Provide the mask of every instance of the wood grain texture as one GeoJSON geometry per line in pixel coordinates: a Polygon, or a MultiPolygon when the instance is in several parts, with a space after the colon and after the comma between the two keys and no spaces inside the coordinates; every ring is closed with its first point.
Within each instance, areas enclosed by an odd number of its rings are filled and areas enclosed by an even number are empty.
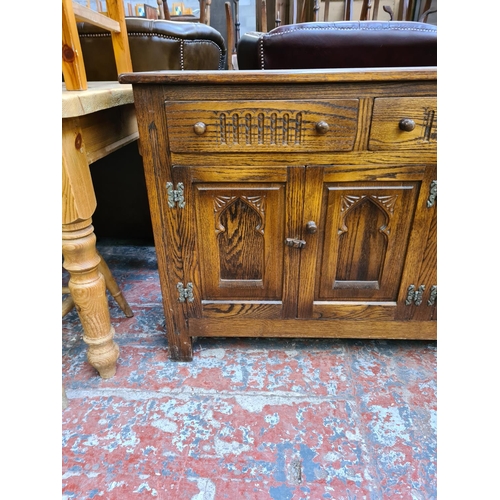
{"type": "Polygon", "coordinates": [[[433,287],[437,287],[437,200],[431,207],[427,206],[427,210],[431,215],[431,220],[429,225],[427,226],[428,230],[425,246],[421,250],[421,266],[419,276],[415,282],[417,286],[425,285],[425,290],[422,299],[422,303],[416,306],[415,302],[409,307],[411,311],[409,315],[411,319],[420,320],[437,320],[437,294],[433,298],[433,287]]]}
{"type": "MultiPolygon", "coordinates": [[[[437,272],[436,267],[437,260],[435,251],[437,243],[436,220],[436,206],[429,208],[427,204],[431,190],[431,184],[437,177],[436,165],[429,165],[426,170],[421,182],[421,186],[416,208],[416,216],[413,222],[408,248],[405,267],[403,272],[398,300],[398,306],[397,319],[411,319],[415,312],[415,303],[407,304],[409,286],[413,286],[417,289],[424,284],[426,291],[426,296],[430,291],[430,287],[436,283],[423,283],[419,281],[422,274],[430,274],[433,278],[437,272]],[[431,269],[424,271],[424,257],[431,269]]],[[[435,319],[435,315],[431,318],[429,314],[429,319],[435,319]]]]}
{"type": "Polygon", "coordinates": [[[96,207],[96,200],[93,188],[82,129],[78,118],[63,119],[62,126],[62,224],[67,224],[88,219],[93,215],[96,207]]]}
{"type": "Polygon", "coordinates": [[[62,0],[62,71],[67,90],[87,90],[87,82],[86,75],[80,42],[77,30],[72,0],[62,0]]]}
{"type": "Polygon", "coordinates": [[[190,319],[189,324],[191,335],[198,337],[276,337],[299,338],[348,338],[371,339],[427,339],[431,340],[436,338],[436,321],[358,321],[339,320],[331,321],[305,320],[296,319],[275,321],[271,320],[260,320],[194,319],[190,319]]]}
{"type": "MultiPolygon", "coordinates": [[[[171,168],[170,154],[164,154],[168,147],[168,133],[166,127],[166,117],[164,113],[164,100],[160,92],[148,88],[146,92],[138,92],[134,88],[134,96],[144,167],[147,190],[153,227],[157,229],[154,233],[165,318],[169,352],[171,358],[179,361],[192,359],[192,341],[189,335],[186,319],[185,303],[180,303],[176,286],[178,282],[184,283],[183,259],[178,230],[178,217],[183,215],[169,208],[166,193],[166,183],[175,181],[171,168]]],[[[195,296],[200,297],[197,293],[198,282],[193,282],[195,289],[195,296]]]]}
{"type": "Polygon", "coordinates": [[[109,31],[120,32],[120,26],[118,22],[104,15],[99,12],[94,11],[86,7],[75,2],[73,2],[73,8],[75,19],[79,22],[87,22],[93,25],[100,27],[109,31]]]}
{"type": "Polygon", "coordinates": [[[127,104],[134,104],[132,85],[123,85],[116,82],[88,82],[88,89],[84,91],[67,91],[65,84],[62,84],[62,118],[76,117],[127,104]]]}
{"type": "Polygon", "coordinates": [[[318,301],[313,303],[313,311],[311,315],[313,319],[360,320],[364,320],[385,321],[394,320],[396,312],[396,302],[387,301],[381,302],[372,300],[361,302],[336,301],[318,301]]]}
{"type": "Polygon", "coordinates": [[[137,121],[133,104],[127,104],[103,110],[87,115],[80,117],[80,124],[85,141],[87,160],[89,165],[122,147],[138,139],[137,121]]]}
{"type": "Polygon", "coordinates": [[[416,283],[425,285],[425,289],[421,303],[418,307],[415,302],[412,305],[413,310],[411,315],[411,319],[418,320],[437,320],[437,247],[436,243],[437,239],[437,219],[433,217],[426,246],[423,250],[423,255],[421,273],[416,283]],[[436,290],[432,289],[436,286],[436,290]]]}
{"type": "Polygon", "coordinates": [[[307,245],[301,252],[300,284],[298,292],[298,318],[310,318],[312,315],[317,279],[316,269],[317,265],[318,254],[320,250],[320,242],[324,236],[325,224],[322,218],[323,184],[324,174],[324,168],[319,166],[306,168],[304,195],[305,201],[302,223],[305,227],[308,221],[314,221],[318,228],[317,232],[306,236],[307,245]]]}
{"type": "Polygon", "coordinates": [[[176,85],[196,85],[219,84],[233,86],[240,84],[248,85],[268,83],[272,85],[283,84],[289,84],[292,79],[294,84],[325,82],[326,83],[345,82],[386,82],[395,81],[399,82],[414,81],[437,81],[437,69],[433,67],[423,68],[377,68],[368,70],[364,68],[303,70],[268,70],[264,71],[244,70],[217,72],[208,70],[194,71],[173,71],[166,74],[161,72],[133,73],[125,73],[119,76],[120,83],[143,84],[176,85]]]}
{"type": "Polygon", "coordinates": [[[282,315],[283,305],[281,301],[251,301],[247,300],[237,301],[221,301],[203,301],[203,312],[202,316],[205,318],[228,318],[232,317],[240,319],[245,318],[274,319],[281,319],[282,315]]]}
{"type": "MultiPolygon", "coordinates": [[[[327,152],[316,152],[314,158],[314,164],[323,165],[327,168],[332,168],[340,171],[342,166],[344,172],[366,169],[371,171],[374,176],[381,172],[388,176],[392,170],[394,176],[405,169],[410,172],[415,165],[430,164],[435,163],[437,158],[436,150],[418,152],[418,148],[414,151],[402,152],[383,151],[375,153],[370,151],[357,151],[353,153],[327,152]]],[[[209,154],[203,153],[196,154],[186,153],[170,153],[173,165],[188,165],[225,168],[225,167],[240,166],[258,170],[264,165],[268,167],[280,167],[284,165],[295,166],[311,165],[311,156],[307,152],[299,153],[283,152],[276,154],[255,153],[251,155],[238,153],[225,154],[214,151],[209,154]]]]}
{"type": "Polygon", "coordinates": [[[108,15],[119,24],[119,31],[111,30],[111,37],[117,70],[117,74],[133,71],[127,29],[125,19],[124,5],[123,0],[106,0],[108,15]]]}
{"type": "MultiPolygon", "coordinates": [[[[305,175],[305,169],[302,167],[288,167],[289,176],[286,193],[285,230],[285,238],[291,238],[304,239],[304,229],[302,225],[304,200],[303,186],[305,175]]],[[[292,318],[297,316],[298,298],[298,293],[300,285],[300,274],[301,250],[283,245],[283,240],[280,247],[284,249],[283,295],[283,318],[292,318]]]]}

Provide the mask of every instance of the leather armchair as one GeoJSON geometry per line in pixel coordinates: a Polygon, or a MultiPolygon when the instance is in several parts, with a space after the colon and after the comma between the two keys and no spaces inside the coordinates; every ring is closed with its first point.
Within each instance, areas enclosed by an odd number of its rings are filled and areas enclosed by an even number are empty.
{"type": "Polygon", "coordinates": [[[337,22],[314,22],[294,24],[281,26],[266,33],[250,32],[243,35],[240,40],[237,49],[238,66],[240,70],[261,69],[291,69],[388,67],[437,66],[437,27],[428,23],[395,21],[341,21],[337,22]]]}
{"type": "MultiPolygon", "coordinates": [[[[162,70],[220,70],[225,69],[226,61],[226,47],[222,35],[215,29],[202,23],[181,22],[162,20],[153,20],[142,18],[125,18],[126,22],[133,70],[135,72],[162,70]]],[[[89,23],[78,23],[77,26],[81,44],[87,79],[91,81],[112,81],[117,80],[117,74],[111,39],[110,32],[89,23]]]]}

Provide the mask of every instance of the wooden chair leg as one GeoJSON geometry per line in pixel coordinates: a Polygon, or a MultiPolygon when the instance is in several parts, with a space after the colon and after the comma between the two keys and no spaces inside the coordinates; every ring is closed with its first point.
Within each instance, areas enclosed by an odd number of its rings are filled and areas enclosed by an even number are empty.
{"type": "Polygon", "coordinates": [[[162,0],[163,6],[164,18],[165,20],[169,20],[171,19],[170,16],[168,4],[167,0],[162,0]]]}
{"type": "Polygon", "coordinates": [[[328,22],[329,18],[329,10],[330,0],[323,0],[325,1],[324,10],[324,22],[328,22]]]}
{"type": "Polygon", "coordinates": [[[227,35],[227,45],[228,69],[233,70],[238,69],[237,62],[236,48],[235,33],[235,24],[233,23],[232,8],[230,2],[225,2],[226,23],[227,35]]]}
{"type": "MultiPolygon", "coordinates": [[[[124,297],[110,270],[102,256],[97,252],[101,260],[98,269],[105,279],[106,289],[108,290],[124,313],[126,317],[133,317],[134,315],[128,303],[124,297]]],[[[62,317],[69,313],[73,308],[75,304],[70,292],[69,287],[62,287],[62,294],[69,294],[62,302],[62,317]]]]}
{"type": "Polygon", "coordinates": [[[345,0],[344,3],[344,20],[348,20],[348,21],[352,20],[353,13],[354,9],[353,0],[345,0]]]}
{"type": "Polygon", "coordinates": [[[112,275],[110,270],[102,256],[98,253],[101,260],[98,269],[105,278],[106,287],[126,316],[127,317],[133,317],[133,313],[129,305],[123,295],[118,285],[112,275]]]}
{"type": "Polygon", "coordinates": [[[261,15],[261,26],[260,31],[265,32],[267,32],[267,13],[266,0],[261,0],[261,11],[260,9],[261,15]]]}
{"type": "Polygon", "coordinates": [[[313,7],[313,21],[315,22],[319,22],[319,12],[320,8],[319,4],[319,0],[314,0],[313,7]]]}
{"type": "Polygon", "coordinates": [[[62,317],[66,316],[73,308],[75,304],[73,299],[71,295],[68,287],[63,287],[62,292],[62,294],[68,294],[68,295],[62,302],[62,317]]]}
{"type": "Polygon", "coordinates": [[[363,0],[360,16],[360,21],[364,21],[369,20],[369,10],[370,12],[372,6],[371,4],[371,0],[363,0]]]}

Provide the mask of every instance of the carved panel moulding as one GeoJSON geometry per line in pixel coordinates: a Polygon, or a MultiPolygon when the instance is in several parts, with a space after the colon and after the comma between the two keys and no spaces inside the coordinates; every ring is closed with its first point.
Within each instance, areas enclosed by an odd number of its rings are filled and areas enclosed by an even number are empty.
{"type": "Polygon", "coordinates": [[[399,195],[363,195],[358,196],[354,195],[343,195],[341,198],[341,211],[342,213],[341,226],[338,231],[339,236],[348,230],[348,229],[345,223],[346,216],[350,210],[364,200],[372,201],[386,216],[388,220],[386,223],[379,227],[379,231],[387,235],[390,234],[389,224],[390,220],[394,213],[394,209],[398,196],[399,195]]]}
{"type": "Polygon", "coordinates": [[[435,118],[436,112],[434,109],[430,109],[426,108],[424,112],[423,121],[424,127],[422,127],[422,139],[424,142],[435,141],[437,140],[437,132],[435,124],[435,118]]]}
{"type": "Polygon", "coordinates": [[[267,113],[259,112],[252,113],[244,112],[241,113],[237,112],[230,113],[222,112],[217,115],[217,136],[222,144],[237,144],[284,145],[293,144],[300,145],[302,141],[303,131],[302,125],[303,121],[301,112],[294,113],[286,112],[282,113],[276,112],[267,113]]]}
{"type": "Polygon", "coordinates": [[[368,196],[372,200],[378,205],[386,211],[389,216],[393,214],[398,195],[367,195],[363,194],[358,196],[354,195],[343,195],[341,202],[341,211],[346,212],[350,209],[356,204],[368,196]]]}
{"type": "Polygon", "coordinates": [[[219,195],[214,197],[214,212],[216,215],[216,224],[215,231],[217,235],[227,230],[221,222],[221,216],[225,209],[227,208],[237,200],[241,200],[257,213],[260,219],[260,223],[256,226],[255,230],[264,236],[265,222],[265,195],[256,195],[252,196],[246,195],[239,196],[231,195],[219,195]]]}

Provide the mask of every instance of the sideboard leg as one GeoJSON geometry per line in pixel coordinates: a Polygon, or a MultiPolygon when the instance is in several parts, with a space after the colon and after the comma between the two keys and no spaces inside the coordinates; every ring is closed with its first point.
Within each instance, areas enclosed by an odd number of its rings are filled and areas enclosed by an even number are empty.
{"type": "Polygon", "coordinates": [[[179,346],[174,344],[173,346],[169,341],[169,356],[172,361],[188,362],[193,360],[192,351],[192,341],[190,338],[188,341],[184,342],[179,346]]]}
{"type": "Polygon", "coordinates": [[[192,350],[192,337],[188,336],[186,332],[181,332],[177,329],[173,328],[172,321],[167,321],[167,337],[169,354],[169,358],[173,361],[178,361],[183,362],[192,361],[193,357],[192,350]]]}
{"type": "Polygon", "coordinates": [[[90,364],[98,371],[100,376],[104,379],[113,377],[116,371],[116,364],[119,354],[119,348],[113,340],[114,334],[114,329],[111,325],[108,304],[105,279],[98,269],[100,261],[95,245],[96,239],[90,219],[76,223],[63,225],[62,236],[62,251],[64,259],[63,267],[70,273],[69,288],[84,331],[83,339],[88,345],[87,357],[90,364]]]}

